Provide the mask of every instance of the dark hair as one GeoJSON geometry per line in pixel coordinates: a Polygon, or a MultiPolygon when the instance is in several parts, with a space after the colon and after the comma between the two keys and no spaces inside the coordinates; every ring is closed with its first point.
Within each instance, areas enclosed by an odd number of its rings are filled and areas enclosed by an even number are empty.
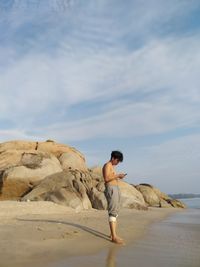
{"type": "Polygon", "coordinates": [[[112,158],[117,159],[121,162],[123,161],[123,156],[122,152],[118,151],[112,151],[111,156],[111,160],[112,158]]]}

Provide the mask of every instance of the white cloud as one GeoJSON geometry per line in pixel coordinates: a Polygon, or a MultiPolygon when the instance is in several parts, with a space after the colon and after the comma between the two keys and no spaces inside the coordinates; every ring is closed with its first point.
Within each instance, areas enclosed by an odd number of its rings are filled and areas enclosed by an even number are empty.
{"type": "Polygon", "coordinates": [[[0,118],[5,119],[12,119],[14,123],[27,124],[30,132],[30,123],[37,123],[37,117],[46,114],[51,114],[65,110],[66,114],[73,105],[95,100],[97,104],[97,110],[102,105],[101,114],[91,114],[89,118],[78,119],[74,122],[73,117],[64,119],[64,121],[54,122],[48,126],[48,132],[59,139],[65,136],[69,139],[81,139],[102,136],[112,136],[113,130],[118,136],[142,135],[163,132],[179,127],[189,127],[198,125],[200,120],[199,111],[199,104],[200,100],[198,71],[200,64],[200,55],[198,45],[200,36],[194,36],[190,38],[157,40],[136,51],[130,52],[120,50],[110,53],[105,50],[96,54],[69,56],[65,55],[52,58],[51,55],[30,54],[14,62],[0,74],[1,94],[0,118]]]}
{"type": "Polygon", "coordinates": [[[131,180],[137,183],[145,182],[156,185],[156,186],[169,193],[173,193],[184,192],[188,193],[190,192],[194,192],[198,193],[199,176],[200,170],[199,164],[200,156],[200,134],[192,134],[190,135],[181,137],[171,140],[163,142],[158,145],[154,145],[145,147],[139,153],[135,152],[135,157],[131,159],[132,161],[131,166],[129,161],[127,164],[128,168],[128,172],[132,174],[131,180]]]}
{"type": "MultiPolygon", "coordinates": [[[[200,49],[199,51],[200,35],[187,23],[193,11],[199,7],[199,0],[167,1],[154,0],[146,1],[129,1],[125,6],[123,1],[92,0],[80,6],[80,1],[71,1],[70,10],[62,12],[55,8],[55,0],[50,6],[40,5],[39,7],[15,6],[15,11],[2,13],[0,26],[2,43],[0,49],[0,96],[1,100],[0,111],[0,120],[1,124],[0,137],[1,141],[13,139],[39,140],[52,139],[62,142],[71,142],[93,140],[94,144],[99,137],[107,138],[108,142],[113,138],[129,138],[163,134],[169,140],[168,133],[178,130],[181,136],[181,129],[198,128],[200,121],[200,94],[199,87],[200,49]]],[[[169,191],[176,182],[176,190],[186,191],[195,188],[190,185],[189,176],[192,184],[196,184],[199,172],[199,135],[193,135],[175,139],[176,133],[173,140],[163,142],[159,145],[142,149],[143,145],[139,146],[133,154],[127,149],[128,164],[124,163],[131,179],[138,176],[140,182],[147,177],[150,182],[169,191]]],[[[91,163],[99,158],[103,161],[105,151],[92,151],[85,149],[91,163]]],[[[25,1],[17,0],[18,4],[25,1]]]]}
{"type": "Polygon", "coordinates": [[[17,129],[5,130],[0,130],[0,138],[1,142],[5,141],[16,140],[28,140],[32,141],[37,140],[41,141],[43,140],[35,136],[29,135],[27,135],[25,131],[22,130],[24,129],[19,129],[15,128],[17,129]]]}

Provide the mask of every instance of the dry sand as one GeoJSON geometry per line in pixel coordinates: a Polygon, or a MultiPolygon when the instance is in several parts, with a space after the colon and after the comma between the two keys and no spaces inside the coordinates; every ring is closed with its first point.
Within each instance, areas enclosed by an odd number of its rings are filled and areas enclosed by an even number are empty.
{"type": "MultiPolygon", "coordinates": [[[[93,254],[98,252],[102,249],[114,246],[109,239],[109,230],[107,218],[107,211],[92,210],[77,212],[67,207],[57,205],[51,202],[30,202],[2,201],[0,204],[0,236],[1,240],[0,251],[0,259],[2,267],[16,267],[31,266],[35,265],[40,266],[49,266],[57,262],[70,256],[77,256],[93,254]]],[[[126,209],[121,210],[119,218],[119,235],[125,239],[127,244],[139,239],[146,231],[151,223],[156,222],[165,218],[170,214],[179,210],[175,209],[166,209],[152,208],[147,211],[141,211],[126,209]]]]}

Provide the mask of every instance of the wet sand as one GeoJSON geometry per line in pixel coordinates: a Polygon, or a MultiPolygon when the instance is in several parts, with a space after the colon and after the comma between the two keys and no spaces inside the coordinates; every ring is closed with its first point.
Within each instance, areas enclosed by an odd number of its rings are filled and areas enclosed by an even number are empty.
{"type": "Polygon", "coordinates": [[[2,201],[0,204],[0,236],[1,240],[0,247],[0,252],[1,266],[4,267],[44,266],[48,267],[75,266],[111,266],[117,257],[124,258],[121,254],[130,251],[130,255],[124,257],[127,262],[124,266],[134,266],[127,261],[132,255],[132,247],[148,233],[149,225],[156,223],[164,219],[169,215],[181,211],[174,209],[162,209],[156,208],[145,211],[141,211],[126,209],[121,210],[119,218],[119,227],[118,232],[126,241],[127,245],[124,247],[111,243],[109,239],[109,230],[107,218],[107,211],[99,211],[95,210],[83,211],[78,213],[71,209],[63,206],[57,205],[51,202],[28,202],[2,201]]]}
{"type": "Polygon", "coordinates": [[[189,210],[189,209],[179,213],[174,214],[163,221],[157,222],[150,226],[148,231],[138,241],[138,239],[132,242],[125,247],[114,245],[95,255],[80,257],[73,257],[68,259],[55,266],[60,267],[68,266],[73,267],[83,266],[81,267],[124,267],[122,266],[131,267],[137,266],[144,267],[161,267],[200,267],[200,210],[189,210]]]}

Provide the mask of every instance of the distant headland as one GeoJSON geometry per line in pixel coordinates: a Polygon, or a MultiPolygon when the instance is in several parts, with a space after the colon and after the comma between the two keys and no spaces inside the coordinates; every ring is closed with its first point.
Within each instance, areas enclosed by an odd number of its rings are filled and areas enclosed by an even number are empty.
{"type": "Polygon", "coordinates": [[[168,194],[171,198],[176,199],[181,199],[196,198],[200,198],[200,194],[186,193],[179,193],[177,194],[168,194]]]}

